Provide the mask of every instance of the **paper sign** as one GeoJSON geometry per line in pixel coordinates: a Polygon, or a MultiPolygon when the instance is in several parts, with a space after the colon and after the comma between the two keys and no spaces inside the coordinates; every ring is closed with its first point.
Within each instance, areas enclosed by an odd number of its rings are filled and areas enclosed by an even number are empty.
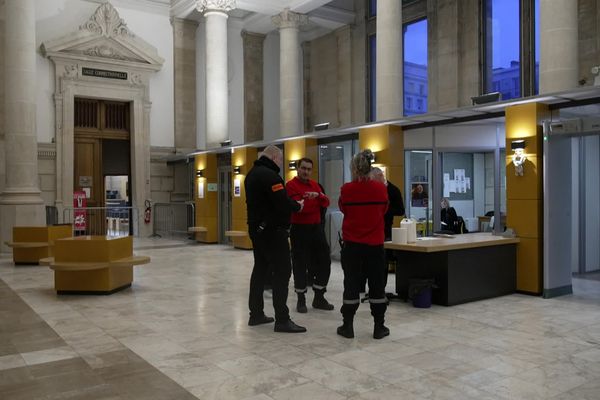
{"type": "Polygon", "coordinates": [[[209,193],[210,192],[216,192],[218,190],[218,186],[217,183],[208,183],[207,188],[209,193]]]}
{"type": "Polygon", "coordinates": [[[234,182],[234,196],[236,197],[240,197],[241,195],[241,183],[240,179],[235,179],[234,182]]]}
{"type": "Polygon", "coordinates": [[[197,189],[198,198],[204,198],[204,182],[200,181],[198,181],[198,191],[197,189]]]}
{"type": "Polygon", "coordinates": [[[73,221],[74,230],[79,231],[86,230],[87,223],[86,218],[86,212],[87,202],[86,193],[83,191],[74,191],[73,194],[73,204],[74,208],[73,221]]]}

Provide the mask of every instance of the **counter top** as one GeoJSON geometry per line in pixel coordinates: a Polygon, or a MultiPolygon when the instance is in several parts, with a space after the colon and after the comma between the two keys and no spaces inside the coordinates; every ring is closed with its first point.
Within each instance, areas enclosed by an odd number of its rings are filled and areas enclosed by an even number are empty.
{"type": "Polygon", "coordinates": [[[494,236],[490,233],[472,233],[468,234],[455,235],[451,238],[441,237],[434,237],[418,238],[416,243],[404,244],[395,244],[390,241],[383,244],[386,249],[420,252],[435,252],[483,247],[510,244],[516,244],[520,242],[519,238],[510,238],[499,236],[494,236]]]}

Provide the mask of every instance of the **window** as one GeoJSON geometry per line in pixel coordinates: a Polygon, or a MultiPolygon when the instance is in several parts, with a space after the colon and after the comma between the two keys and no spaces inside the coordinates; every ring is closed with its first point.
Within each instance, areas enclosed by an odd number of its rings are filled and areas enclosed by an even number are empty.
{"type": "Polygon", "coordinates": [[[376,16],[377,12],[377,0],[368,0],[368,17],[371,18],[376,16]]]}
{"type": "Polygon", "coordinates": [[[376,120],[376,36],[377,35],[373,34],[368,36],[368,53],[369,61],[368,80],[368,84],[369,88],[368,95],[369,96],[368,101],[369,106],[368,113],[368,121],[371,122],[376,120]]]}
{"type": "Polygon", "coordinates": [[[534,41],[534,67],[534,94],[539,94],[539,72],[540,50],[540,0],[535,0],[534,7],[534,28],[535,32],[534,41]]]}
{"type": "MultiPolygon", "coordinates": [[[[423,19],[415,22],[404,25],[403,45],[404,55],[404,88],[405,94],[416,94],[415,87],[419,87],[419,93],[425,100],[425,105],[416,111],[412,107],[412,101],[407,102],[404,107],[404,115],[410,115],[427,112],[427,95],[426,91],[427,83],[427,20],[423,19]]],[[[422,98],[420,103],[423,104],[422,98]]]]}
{"type": "Polygon", "coordinates": [[[423,99],[419,98],[418,100],[417,98],[417,109],[418,111],[422,110],[423,106],[423,99]]]}
{"type": "Polygon", "coordinates": [[[500,81],[501,88],[512,87],[512,82],[518,82],[517,88],[502,92],[504,100],[521,96],[520,84],[521,80],[520,33],[520,0],[485,0],[484,15],[485,37],[485,67],[484,74],[486,83],[484,89],[486,93],[495,91],[492,81],[500,81]]]}
{"type": "Polygon", "coordinates": [[[407,103],[405,109],[406,110],[411,110],[412,108],[412,99],[411,97],[407,97],[406,99],[407,103]]]}

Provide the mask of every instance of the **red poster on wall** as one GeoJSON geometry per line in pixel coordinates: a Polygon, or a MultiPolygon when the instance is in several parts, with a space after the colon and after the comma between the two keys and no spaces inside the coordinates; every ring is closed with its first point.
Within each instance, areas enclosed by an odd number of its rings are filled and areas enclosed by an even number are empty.
{"type": "Polygon", "coordinates": [[[86,215],[87,200],[85,191],[75,191],[73,194],[74,218],[73,222],[74,230],[79,231],[85,231],[87,226],[86,215]]]}

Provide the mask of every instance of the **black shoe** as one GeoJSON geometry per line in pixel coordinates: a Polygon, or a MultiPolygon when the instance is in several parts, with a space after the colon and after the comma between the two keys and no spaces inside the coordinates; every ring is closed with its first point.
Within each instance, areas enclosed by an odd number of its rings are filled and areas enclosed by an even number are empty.
{"type": "Polygon", "coordinates": [[[382,323],[378,324],[375,324],[373,335],[373,338],[377,339],[381,339],[389,335],[390,334],[390,330],[382,323]]]}
{"type": "Polygon", "coordinates": [[[303,293],[298,293],[297,307],[296,308],[297,312],[302,313],[307,313],[306,301],[305,294],[303,293]]]}
{"type": "Polygon", "coordinates": [[[263,314],[262,316],[256,317],[250,317],[248,323],[249,326],[255,326],[269,323],[274,322],[274,318],[270,317],[267,316],[263,314]]]}
{"type": "Polygon", "coordinates": [[[338,327],[337,330],[337,334],[347,338],[354,338],[354,336],[353,325],[351,324],[344,323],[343,325],[338,327]]]}
{"type": "Polygon", "coordinates": [[[334,309],[334,305],[328,302],[322,294],[319,295],[315,293],[315,296],[312,303],[312,307],[316,309],[326,310],[330,311],[334,309]]]}
{"type": "Polygon", "coordinates": [[[302,333],[307,331],[308,330],[304,327],[300,326],[296,324],[291,320],[288,320],[284,322],[275,322],[274,331],[277,332],[298,333],[302,333]]]}

